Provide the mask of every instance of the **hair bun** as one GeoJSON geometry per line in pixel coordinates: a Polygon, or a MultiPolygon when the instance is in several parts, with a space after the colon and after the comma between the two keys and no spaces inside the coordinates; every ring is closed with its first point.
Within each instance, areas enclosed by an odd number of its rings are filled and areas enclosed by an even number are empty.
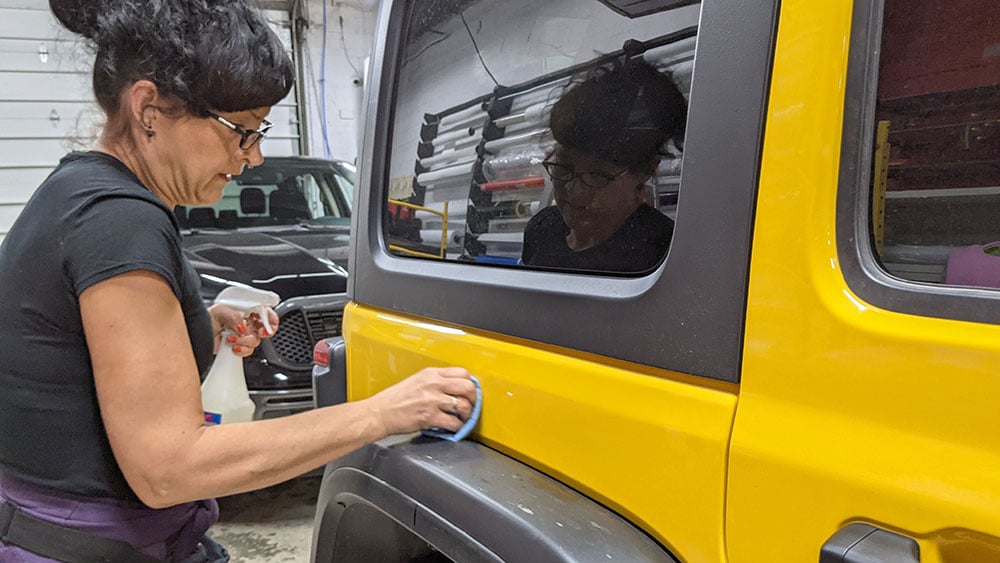
{"type": "Polygon", "coordinates": [[[50,9],[62,25],[72,32],[83,36],[89,39],[93,39],[97,31],[98,17],[103,4],[103,0],[49,0],[50,9]]]}

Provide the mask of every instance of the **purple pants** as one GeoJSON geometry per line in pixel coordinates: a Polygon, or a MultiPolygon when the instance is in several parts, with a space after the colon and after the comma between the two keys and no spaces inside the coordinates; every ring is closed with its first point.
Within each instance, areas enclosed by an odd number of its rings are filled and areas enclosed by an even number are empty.
{"type": "MultiPolygon", "coordinates": [[[[154,509],[109,498],[91,498],[75,497],[0,475],[0,497],[18,505],[26,514],[54,523],[86,531],[97,536],[127,542],[145,554],[163,560],[180,560],[193,553],[206,532],[218,520],[219,508],[215,499],[183,504],[164,509],[154,509]]],[[[48,563],[52,560],[0,542],[0,561],[16,563],[48,563]]]]}

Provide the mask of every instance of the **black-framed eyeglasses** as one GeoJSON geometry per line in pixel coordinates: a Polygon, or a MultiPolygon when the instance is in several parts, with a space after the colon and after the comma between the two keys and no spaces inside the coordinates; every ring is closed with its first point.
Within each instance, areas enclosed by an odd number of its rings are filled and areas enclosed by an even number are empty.
{"type": "Polygon", "coordinates": [[[579,178],[581,182],[588,187],[595,189],[601,189],[630,172],[628,169],[613,175],[598,171],[577,172],[571,167],[552,161],[543,161],[542,164],[549,176],[555,181],[567,183],[571,181],[575,178],[579,178]]]}
{"type": "Polygon", "coordinates": [[[230,129],[242,137],[239,145],[242,150],[249,150],[256,144],[262,140],[274,124],[264,119],[259,129],[253,130],[247,130],[218,115],[211,112],[207,112],[208,117],[212,118],[230,129]]]}

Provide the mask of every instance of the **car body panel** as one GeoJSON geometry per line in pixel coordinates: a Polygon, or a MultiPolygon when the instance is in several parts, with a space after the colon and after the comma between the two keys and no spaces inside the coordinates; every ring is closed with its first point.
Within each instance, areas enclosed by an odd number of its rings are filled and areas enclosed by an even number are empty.
{"type": "Polygon", "coordinates": [[[474,439],[553,476],[626,517],[683,558],[693,560],[718,560],[724,556],[722,537],[727,444],[736,405],[735,385],[628,364],[403,315],[351,303],[345,311],[349,401],[367,397],[427,365],[462,365],[482,382],[484,411],[474,439]]]}
{"type": "Polygon", "coordinates": [[[839,161],[852,6],[849,2],[818,3],[783,2],[774,75],[782,77],[772,88],[755,227],[743,373],[730,462],[727,525],[729,561],[814,561],[823,542],[849,522],[865,522],[918,540],[923,563],[1000,561],[1000,411],[995,404],[1000,392],[1000,327],[895,313],[864,302],[848,287],[838,259],[836,221],[839,161]]]}
{"type": "MultiPolygon", "coordinates": [[[[352,279],[359,301],[346,309],[348,395],[354,400],[366,397],[427,365],[462,365],[483,381],[483,420],[471,438],[567,485],[640,527],[683,561],[817,561],[824,545],[861,525],[886,537],[917,541],[920,562],[965,563],[1000,560],[1000,377],[1000,325],[986,313],[976,323],[951,319],[947,303],[974,293],[971,289],[911,284],[892,299],[921,299],[940,310],[916,312],[879,305],[858,287],[872,281],[849,269],[845,255],[868,245],[868,231],[852,229],[868,219],[866,198],[856,208],[842,205],[845,172],[870,165],[869,160],[842,159],[845,144],[870,145],[872,138],[848,139],[848,115],[871,101],[853,97],[852,81],[875,81],[876,75],[852,76],[853,62],[877,57],[855,43],[857,25],[879,33],[866,18],[883,8],[879,0],[828,2],[782,0],[767,103],[759,191],[755,198],[745,326],[730,320],[725,328],[742,336],[740,361],[729,383],[621,361],[599,355],[518,337],[558,327],[559,318],[540,318],[539,311],[569,293],[558,282],[588,286],[565,300],[590,313],[623,296],[602,292],[604,280],[575,275],[554,279],[426,261],[398,260],[382,252],[378,213],[381,168],[365,171],[355,222],[367,238],[352,246],[352,264],[364,274],[352,279]],[[478,299],[493,300],[497,313],[475,328],[478,299]],[[390,269],[408,274],[405,283],[382,285],[390,269]],[[545,299],[531,300],[520,292],[524,287],[545,294],[545,299]],[[481,278],[515,287],[499,293],[481,278]]],[[[595,313],[589,322],[573,322],[571,345],[589,346],[598,337],[614,342],[615,316],[595,313]]],[[[386,130],[370,126],[365,151],[380,167],[386,130]]],[[[389,21],[382,20],[376,60],[395,49],[389,21]]],[[[883,554],[866,561],[910,561],[912,551],[883,554]]],[[[629,328],[669,338],[654,322],[643,322],[629,328]]],[[[729,240],[705,237],[704,257],[729,240]]],[[[375,95],[367,100],[369,114],[385,108],[375,95]]],[[[978,290],[981,300],[999,301],[997,291],[978,290]]],[[[385,62],[380,77],[391,82],[393,66],[385,62]]],[[[663,283],[655,275],[639,281],[663,283]]],[[[696,335],[710,343],[713,333],[696,335]]]]}
{"type": "MultiPolygon", "coordinates": [[[[462,365],[481,379],[484,395],[483,417],[478,432],[469,437],[578,490],[597,508],[611,509],[648,534],[682,561],[717,561],[725,558],[724,523],[727,448],[735,409],[750,234],[771,44],[777,1],[730,2],[708,1],[712,15],[699,33],[719,39],[699,64],[692,89],[702,92],[688,117],[706,125],[692,130],[685,142],[687,181],[695,187],[684,197],[693,214],[679,222],[666,265],[651,276],[632,278],[563,275],[400,258],[384,251],[382,190],[390,184],[386,154],[391,137],[395,64],[386,58],[396,56],[403,2],[382,3],[366,108],[367,117],[359,188],[356,194],[348,294],[360,303],[345,310],[349,400],[364,398],[428,365],[462,365]],[[719,243],[706,254],[705,239],[719,243]]],[[[332,538],[340,534],[318,522],[314,534],[332,538]]]]}

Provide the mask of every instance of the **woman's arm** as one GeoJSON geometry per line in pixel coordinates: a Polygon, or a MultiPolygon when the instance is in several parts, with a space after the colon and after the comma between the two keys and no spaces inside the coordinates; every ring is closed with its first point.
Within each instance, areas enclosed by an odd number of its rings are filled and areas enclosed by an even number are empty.
{"type": "Polygon", "coordinates": [[[148,507],[159,508],[194,500],[245,492],[285,481],[385,436],[435,426],[456,430],[462,422],[446,412],[452,409],[451,396],[459,397],[459,414],[469,416],[476,391],[465,370],[458,368],[429,368],[366,400],[318,409],[288,417],[232,425],[203,426],[200,384],[180,305],[165,280],[151,271],[134,271],[105,280],[85,290],[80,297],[80,308],[94,372],[96,389],[102,417],[117,463],[134,492],[148,507]]]}

